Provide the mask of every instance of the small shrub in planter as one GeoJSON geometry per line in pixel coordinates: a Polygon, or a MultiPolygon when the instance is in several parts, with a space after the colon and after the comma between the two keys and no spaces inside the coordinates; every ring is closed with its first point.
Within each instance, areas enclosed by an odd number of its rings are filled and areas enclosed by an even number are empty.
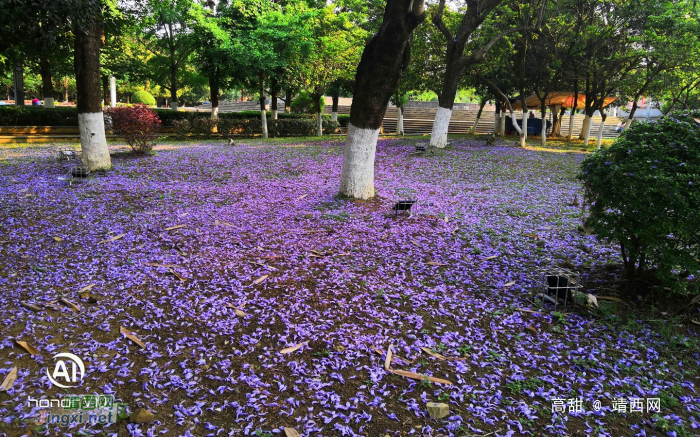
{"type": "Polygon", "coordinates": [[[700,207],[700,125],[688,114],[675,114],[650,123],[636,122],[609,147],[598,151],[584,160],[579,178],[584,181],[591,204],[589,217],[586,222],[598,236],[619,245],[627,278],[640,277],[652,268],[655,277],[670,285],[677,284],[674,272],[698,275],[700,252],[700,226],[697,218],[700,207]]]}
{"type": "Polygon", "coordinates": [[[326,119],[322,120],[323,132],[324,135],[329,135],[334,133],[339,129],[340,125],[339,123],[331,120],[324,120],[326,119]]]}
{"type": "Polygon", "coordinates": [[[117,107],[108,109],[108,114],[112,120],[112,128],[117,135],[123,136],[134,152],[138,154],[150,153],[158,137],[158,128],[160,124],[160,120],[156,114],[145,106],[140,104],[130,107],[117,107]]]}
{"type": "Polygon", "coordinates": [[[152,95],[146,91],[138,91],[133,94],[131,99],[132,103],[137,104],[143,104],[149,106],[156,106],[156,101],[153,95],[152,95]]]}

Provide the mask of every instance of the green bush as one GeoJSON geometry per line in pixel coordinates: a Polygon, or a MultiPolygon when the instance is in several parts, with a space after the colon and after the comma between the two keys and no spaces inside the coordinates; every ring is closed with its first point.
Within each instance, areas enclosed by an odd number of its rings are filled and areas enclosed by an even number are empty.
{"type": "MultiPolygon", "coordinates": [[[[291,106],[291,111],[295,113],[308,113],[312,114],[316,112],[315,105],[313,99],[309,94],[305,92],[301,92],[297,98],[293,99],[291,106]]],[[[321,108],[323,109],[325,103],[325,99],[321,96],[321,108]]]]}
{"type": "Polygon", "coordinates": [[[189,120],[183,119],[185,120],[174,120],[174,129],[177,140],[183,140],[187,138],[191,132],[192,128],[189,120]]]}
{"type": "Polygon", "coordinates": [[[324,135],[328,135],[332,134],[336,132],[340,126],[341,125],[337,122],[331,120],[325,121],[327,120],[323,120],[322,123],[323,129],[323,133],[324,135]]]}
{"type": "Polygon", "coordinates": [[[608,148],[599,150],[584,160],[579,178],[584,181],[591,206],[587,223],[597,235],[620,246],[627,278],[634,278],[652,269],[657,278],[672,284],[675,273],[698,274],[700,251],[700,227],[698,219],[700,208],[700,126],[687,114],[678,113],[651,123],[637,122],[628,129],[608,148]]]}
{"type": "Polygon", "coordinates": [[[348,114],[338,114],[337,118],[338,122],[341,127],[347,127],[349,123],[350,119],[350,115],[348,114]]]}
{"type": "Polygon", "coordinates": [[[146,91],[136,91],[131,98],[131,103],[136,104],[140,103],[149,106],[156,106],[156,101],[153,95],[152,95],[146,91]]]}
{"type": "Polygon", "coordinates": [[[78,126],[78,114],[76,107],[57,107],[53,109],[49,109],[42,107],[20,106],[6,105],[8,106],[0,106],[0,126],[78,126]]]}

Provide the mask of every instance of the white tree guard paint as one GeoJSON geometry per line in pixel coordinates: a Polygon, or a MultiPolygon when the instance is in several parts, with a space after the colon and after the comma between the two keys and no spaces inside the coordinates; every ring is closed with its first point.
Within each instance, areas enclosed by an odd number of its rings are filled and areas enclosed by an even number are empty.
{"type": "Polygon", "coordinates": [[[87,166],[92,170],[106,170],[111,168],[111,161],[106,141],[103,113],[100,112],[96,113],[82,113],[78,114],[78,121],[81,141],[82,155],[82,163],[87,166]]]}
{"type": "Polygon", "coordinates": [[[603,134],[604,122],[601,121],[601,123],[599,126],[597,136],[597,148],[600,148],[602,144],[603,134]]]}
{"type": "Polygon", "coordinates": [[[317,136],[322,136],[323,134],[323,129],[322,112],[318,112],[317,114],[316,112],[316,122],[317,136]]]}
{"type": "Polygon", "coordinates": [[[278,111],[275,109],[274,108],[271,112],[271,119],[273,120],[277,120],[278,118],[278,111]]]}
{"type": "Polygon", "coordinates": [[[117,105],[117,92],[116,79],[113,75],[110,78],[110,106],[112,107],[116,107],[117,105]]]}
{"type": "Polygon", "coordinates": [[[55,107],[54,98],[50,97],[45,97],[44,100],[44,104],[45,108],[50,109],[54,108],[55,107]]]}
{"type": "Polygon", "coordinates": [[[631,125],[633,120],[632,118],[628,118],[625,123],[624,128],[625,130],[629,129],[631,125]]]}
{"type": "Polygon", "coordinates": [[[589,122],[587,124],[585,132],[584,146],[588,146],[590,138],[590,134],[592,125],[589,118],[589,122]]]}
{"type": "Polygon", "coordinates": [[[568,143],[569,142],[571,142],[573,138],[574,126],[575,116],[572,109],[570,116],[569,123],[568,143]]]}
{"type": "Polygon", "coordinates": [[[585,138],[586,132],[589,131],[590,125],[590,120],[591,120],[590,116],[586,115],[585,115],[582,127],[581,133],[579,136],[580,140],[581,139],[585,138]]]}
{"type": "Polygon", "coordinates": [[[262,134],[262,138],[267,140],[268,136],[267,119],[265,110],[261,110],[261,116],[262,134]]]}
{"type": "Polygon", "coordinates": [[[399,107],[397,107],[397,112],[398,114],[397,119],[396,134],[399,135],[404,135],[403,111],[400,107],[399,107]]]}
{"type": "Polygon", "coordinates": [[[374,166],[377,140],[379,135],[379,129],[368,129],[358,128],[350,123],[348,126],[348,131],[343,150],[343,159],[341,175],[341,183],[340,190],[341,194],[355,198],[364,199],[371,199],[374,195],[374,166]]]}
{"type": "Polygon", "coordinates": [[[544,146],[546,145],[546,141],[547,137],[546,136],[547,123],[546,112],[546,108],[543,114],[542,112],[542,118],[541,139],[541,145],[544,146]]]}
{"type": "Polygon", "coordinates": [[[332,121],[337,122],[338,118],[338,114],[337,112],[333,112],[332,111],[331,116],[332,121]]]}
{"type": "Polygon", "coordinates": [[[438,107],[435,117],[432,130],[430,142],[430,146],[438,148],[445,148],[447,144],[447,139],[449,124],[451,118],[452,110],[442,107],[438,107]]]}
{"type": "Polygon", "coordinates": [[[178,107],[177,102],[171,102],[170,106],[172,111],[178,111],[178,107]]]}
{"type": "Polygon", "coordinates": [[[470,131],[471,134],[473,134],[475,133],[481,117],[480,116],[476,118],[474,123],[470,131]]]}
{"type": "Polygon", "coordinates": [[[217,107],[212,107],[211,110],[211,119],[218,119],[219,117],[219,108],[217,107]]]}
{"type": "Polygon", "coordinates": [[[529,113],[525,110],[522,114],[522,134],[520,137],[520,145],[521,147],[525,147],[527,138],[528,118],[529,113]]]}

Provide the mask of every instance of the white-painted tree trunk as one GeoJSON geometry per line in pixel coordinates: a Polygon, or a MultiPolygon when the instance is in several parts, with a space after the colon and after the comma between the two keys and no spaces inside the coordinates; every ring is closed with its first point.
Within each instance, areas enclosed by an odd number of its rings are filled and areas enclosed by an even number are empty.
{"type": "Polygon", "coordinates": [[[481,117],[480,116],[476,118],[474,123],[470,131],[470,134],[474,134],[475,133],[481,117]]]}
{"type": "Polygon", "coordinates": [[[504,136],[505,134],[505,121],[506,115],[505,111],[502,111],[500,116],[499,131],[499,136],[504,136]]]}
{"type": "Polygon", "coordinates": [[[526,110],[522,114],[522,133],[520,136],[520,146],[525,148],[526,144],[527,137],[528,119],[528,114],[526,110]]]}
{"type": "Polygon", "coordinates": [[[338,120],[338,114],[337,112],[333,112],[332,111],[331,116],[332,121],[337,122],[338,120]]]}
{"type": "Polygon", "coordinates": [[[546,131],[547,127],[546,106],[545,109],[542,113],[542,118],[541,139],[541,145],[544,146],[546,145],[547,135],[546,131]]]}
{"type": "Polygon", "coordinates": [[[55,107],[54,98],[52,97],[45,97],[44,100],[44,104],[45,108],[49,109],[53,109],[55,107]]]}
{"type": "Polygon", "coordinates": [[[590,138],[590,134],[592,125],[591,120],[590,122],[590,117],[586,116],[589,118],[589,120],[585,127],[586,127],[585,133],[584,146],[588,146],[590,138]]]}
{"type": "Polygon", "coordinates": [[[573,112],[573,108],[571,111],[569,123],[568,141],[569,143],[573,141],[574,127],[575,115],[573,112]]]}
{"type": "Polygon", "coordinates": [[[276,109],[272,109],[274,110],[271,110],[271,119],[273,120],[277,120],[278,118],[278,111],[276,109]]]}
{"type": "Polygon", "coordinates": [[[585,138],[586,132],[590,131],[591,118],[590,116],[586,114],[583,121],[581,133],[578,138],[585,138]]]}
{"type": "Polygon", "coordinates": [[[267,140],[268,136],[267,119],[265,110],[261,110],[261,116],[262,134],[262,138],[267,140]]]}
{"type": "Polygon", "coordinates": [[[452,110],[442,107],[438,107],[435,117],[431,134],[430,143],[430,147],[445,148],[447,144],[447,139],[449,124],[451,118],[452,110]]]}
{"type": "Polygon", "coordinates": [[[323,134],[322,117],[322,113],[320,112],[318,112],[316,116],[317,134],[318,136],[322,136],[323,134]]]}
{"type": "Polygon", "coordinates": [[[113,75],[110,78],[110,106],[112,107],[116,107],[117,105],[117,92],[116,79],[113,75]]]}
{"type": "Polygon", "coordinates": [[[631,125],[633,120],[632,118],[628,118],[625,123],[624,128],[625,130],[629,129],[631,125]]]}
{"type": "Polygon", "coordinates": [[[404,134],[403,111],[401,107],[397,107],[397,112],[398,114],[397,119],[396,134],[399,135],[404,135],[404,134]]]}
{"type": "Polygon", "coordinates": [[[95,113],[82,113],[78,114],[78,121],[81,140],[82,156],[82,163],[90,168],[90,170],[107,170],[111,168],[111,161],[107,145],[104,124],[103,112],[97,112],[95,113]]]}
{"type": "Polygon", "coordinates": [[[597,136],[597,148],[600,148],[602,144],[603,134],[604,127],[604,123],[602,120],[601,123],[599,126],[597,136]]]}
{"type": "Polygon", "coordinates": [[[219,118],[218,113],[219,115],[219,108],[217,107],[212,107],[211,110],[211,119],[217,119],[219,118]]]}
{"type": "Polygon", "coordinates": [[[348,133],[345,142],[343,152],[343,159],[341,175],[341,185],[340,190],[342,195],[362,199],[368,199],[374,196],[374,165],[377,141],[379,134],[379,129],[368,129],[358,128],[350,123],[348,126],[348,133]]]}
{"type": "Polygon", "coordinates": [[[177,102],[171,102],[170,105],[172,111],[178,111],[178,107],[177,102]]]}

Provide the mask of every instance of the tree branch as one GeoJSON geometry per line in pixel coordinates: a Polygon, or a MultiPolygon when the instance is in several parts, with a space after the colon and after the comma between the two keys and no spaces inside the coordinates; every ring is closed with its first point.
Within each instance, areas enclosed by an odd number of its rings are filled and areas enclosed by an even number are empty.
{"type": "Polygon", "coordinates": [[[451,33],[444,23],[442,18],[443,16],[445,5],[445,0],[440,0],[440,2],[437,13],[433,14],[432,20],[433,24],[437,27],[447,40],[448,44],[453,43],[453,37],[451,33]]]}
{"type": "Polygon", "coordinates": [[[494,91],[498,95],[501,97],[508,108],[511,116],[511,121],[513,126],[520,136],[523,136],[523,131],[517,123],[511,103],[507,96],[501,91],[499,87],[489,80],[479,74],[475,74],[475,78],[476,77],[494,91]]]}
{"type": "Polygon", "coordinates": [[[522,31],[536,31],[536,29],[529,27],[518,27],[507,30],[503,32],[491,39],[487,44],[483,46],[477,51],[469,57],[462,57],[456,63],[461,64],[460,67],[464,69],[470,65],[480,62],[488,51],[499,41],[505,36],[514,33],[522,31]]]}

